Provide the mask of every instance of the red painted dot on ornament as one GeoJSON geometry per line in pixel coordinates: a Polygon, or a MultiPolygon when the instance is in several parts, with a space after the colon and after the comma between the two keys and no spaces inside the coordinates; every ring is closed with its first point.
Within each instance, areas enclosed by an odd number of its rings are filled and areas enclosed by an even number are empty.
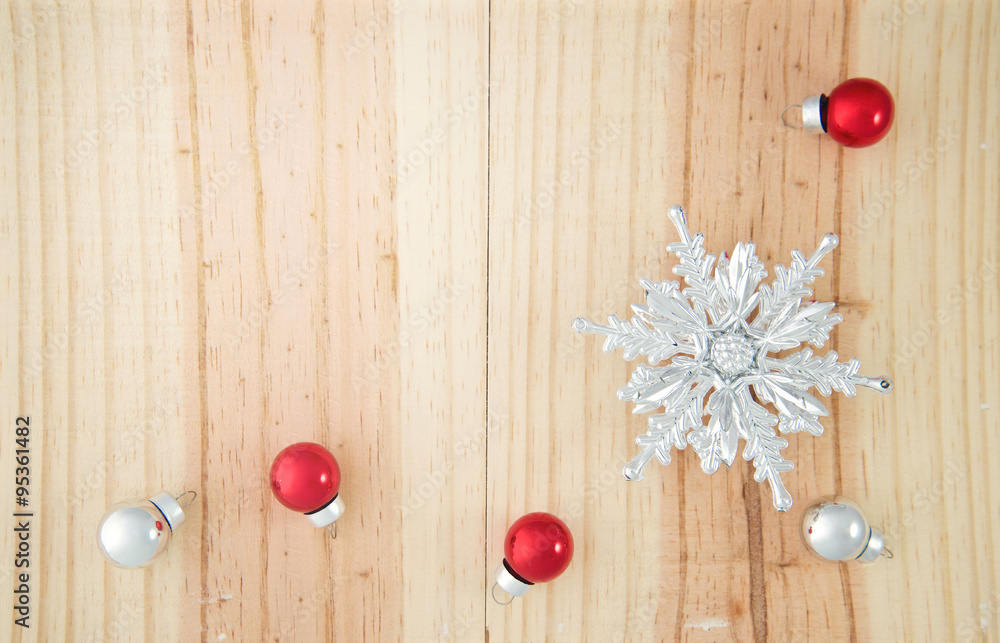
{"type": "Polygon", "coordinates": [[[274,460],[270,472],[270,481],[273,494],[281,504],[295,511],[309,513],[328,505],[338,494],[341,477],[339,466],[331,453],[319,444],[303,442],[291,445],[280,452],[274,460]]]}
{"type": "Polygon", "coordinates": [[[505,559],[515,573],[529,583],[546,582],[560,575],[570,563],[573,553],[573,538],[567,526],[556,516],[543,512],[529,513],[516,521],[508,531],[504,544],[505,559]]]}
{"type": "Polygon", "coordinates": [[[156,521],[155,522],[155,526],[158,531],[162,531],[163,527],[162,522],[158,520],[156,521]]]}

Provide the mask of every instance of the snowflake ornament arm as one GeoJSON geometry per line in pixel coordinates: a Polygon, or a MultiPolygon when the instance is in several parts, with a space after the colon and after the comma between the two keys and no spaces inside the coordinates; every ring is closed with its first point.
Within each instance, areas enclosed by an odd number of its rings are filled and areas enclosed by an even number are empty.
{"type": "Polygon", "coordinates": [[[817,418],[830,414],[822,403],[807,390],[814,387],[825,397],[836,391],[852,397],[860,386],[887,394],[893,386],[889,378],[858,375],[858,359],[838,363],[835,351],[816,357],[808,347],[781,360],[768,354],[808,343],[818,348],[825,344],[833,327],[843,318],[831,313],[834,303],[801,304],[811,293],[810,285],[825,272],[817,264],[839,243],[836,235],[828,234],[809,258],[794,250],[790,267],[776,266],[776,278],[771,285],[760,283],[768,273],[756,255],[754,243],[738,243],[731,256],[718,259],[705,251],[703,234],[691,235],[682,208],[673,205],[668,213],[682,240],[667,247],[680,260],[673,272],[686,283],[640,281],[646,292],[646,305],[633,305],[634,316],[628,322],[610,314],[607,326],[581,317],[572,323],[578,332],[605,335],[604,352],[622,348],[627,361],[645,355],[649,364],[639,364],[628,383],[618,391],[619,399],[636,403],[635,414],[664,409],[650,417],[647,432],[635,440],[641,451],[623,469],[627,480],[641,480],[644,466],[655,457],[663,465],[669,464],[671,448],[683,449],[690,443],[700,458],[703,470],[710,474],[735,461],[740,438],[744,440],[743,458],[754,463],[756,481],[770,483],[775,507],[784,512],[793,502],[779,475],[794,468],[780,453],[789,443],[775,432],[821,434],[824,428],[817,418]]]}

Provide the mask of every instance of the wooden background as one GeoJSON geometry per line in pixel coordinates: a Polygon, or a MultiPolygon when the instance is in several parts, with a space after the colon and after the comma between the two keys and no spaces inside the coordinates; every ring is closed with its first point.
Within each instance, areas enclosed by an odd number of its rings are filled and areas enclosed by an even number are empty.
{"type": "MultiPolygon", "coordinates": [[[[15,0],[0,7],[0,387],[2,508],[14,512],[14,418],[31,416],[32,629],[3,624],[4,641],[318,641],[403,640],[1000,641],[1000,422],[1000,289],[997,266],[1000,237],[1000,11],[994,2],[773,2],[616,0],[221,2],[15,0]],[[828,347],[861,358],[866,373],[894,376],[895,393],[832,399],[825,436],[793,435],[786,454],[798,467],[784,478],[797,506],[780,516],[744,461],[708,478],[690,451],[630,484],[619,475],[647,421],[614,395],[633,367],[570,329],[573,316],[624,315],[642,296],[638,277],[667,278],[676,234],[664,214],[677,202],[716,254],[752,237],[769,269],[833,231],[842,239],[816,288],[845,318],[828,347]],[[782,128],[781,109],[854,76],[878,77],[897,98],[896,122],[886,140],[866,150],[844,150],[828,138],[782,128]],[[200,493],[164,557],[143,572],[107,566],[95,548],[95,524],[109,505],[164,490],[200,493]],[[563,516],[576,537],[576,556],[567,573],[502,609],[487,598],[507,525],[532,509],[563,516]],[[265,475],[277,450],[299,439],[326,443],[342,463],[346,509],[336,542],[272,500],[265,475]],[[823,564],[809,557],[797,537],[799,510],[813,497],[831,492],[853,497],[886,532],[897,557],[868,566],[823,564]]],[[[0,531],[0,605],[12,605],[14,533],[0,531]]]]}

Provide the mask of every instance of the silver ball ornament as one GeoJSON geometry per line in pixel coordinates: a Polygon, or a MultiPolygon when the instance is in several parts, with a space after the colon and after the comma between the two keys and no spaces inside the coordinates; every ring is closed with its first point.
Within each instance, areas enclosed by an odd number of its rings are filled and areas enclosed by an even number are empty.
{"type": "Polygon", "coordinates": [[[801,536],[808,550],[822,559],[837,562],[857,560],[868,563],[873,562],[881,556],[891,558],[893,553],[885,547],[885,540],[882,533],[872,528],[866,516],[859,506],[849,499],[842,497],[824,497],[813,501],[803,511],[801,525],[801,536]]]}
{"type": "Polygon", "coordinates": [[[190,491],[176,498],[165,490],[144,501],[120,503],[111,507],[102,518],[97,527],[97,545],[103,556],[113,565],[125,568],[137,568],[149,565],[165,551],[173,531],[182,524],[185,518],[183,508],[193,502],[196,492],[190,491]],[[191,498],[182,506],[179,500],[190,494],[191,498]]]}

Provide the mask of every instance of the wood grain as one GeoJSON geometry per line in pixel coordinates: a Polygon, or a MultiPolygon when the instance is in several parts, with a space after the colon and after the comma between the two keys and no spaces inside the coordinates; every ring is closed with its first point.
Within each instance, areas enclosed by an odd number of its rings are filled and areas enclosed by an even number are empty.
{"type": "MultiPolygon", "coordinates": [[[[917,640],[1000,641],[1000,472],[994,457],[1000,447],[1000,115],[1000,13],[991,2],[846,3],[454,0],[32,2],[9,0],[0,7],[0,292],[1,478],[13,514],[14,419],[31,416],[31,622],[27,630],[5,620],[0,641],[328,641],[917,640]],[[633,367],[570,329],[574,316],[624,315],[642,296],[639,277],[667,278],[674,261],[664,248],[676,237],[664,213],[677,202],[716,254],[752,238],[769,269],[833,231],[842,239],[815,290],[845,317],[828,347],[896,380],[892,397],[832,398],[824,436],[792,435],[786,454],[797,466],[784,478],[797,507],[778,515],[745,461],[707,478],[689,451],[631,484],[619,475],[646,423],[614,395],[633,367]],[[861,151],[780,126],[781,109],[856,75],[881,79],[897,99],[896,123],[885,141],[861,151]],[[162,560],[141,572],[110,568],[95,550],[94,528],[109,505],[162,490],[200,494],[162,560]],[[509,522],[535,509],[558,513],[573,529],[578,551],[567,573],[502,609],[487,597],[509,522]],[[300,439],[326,443],[341,461],[347,510],[335,541],[271,499],[265,475],[278,450],[300,439]],[[886,533],[896,558],[873,565],[826,565],[808,557],[797,536],[798,508],[820,494],[853,497],[886,533]]],[[[0,531],[0,605],[14,601],[14,522],[0,531]]]]}

